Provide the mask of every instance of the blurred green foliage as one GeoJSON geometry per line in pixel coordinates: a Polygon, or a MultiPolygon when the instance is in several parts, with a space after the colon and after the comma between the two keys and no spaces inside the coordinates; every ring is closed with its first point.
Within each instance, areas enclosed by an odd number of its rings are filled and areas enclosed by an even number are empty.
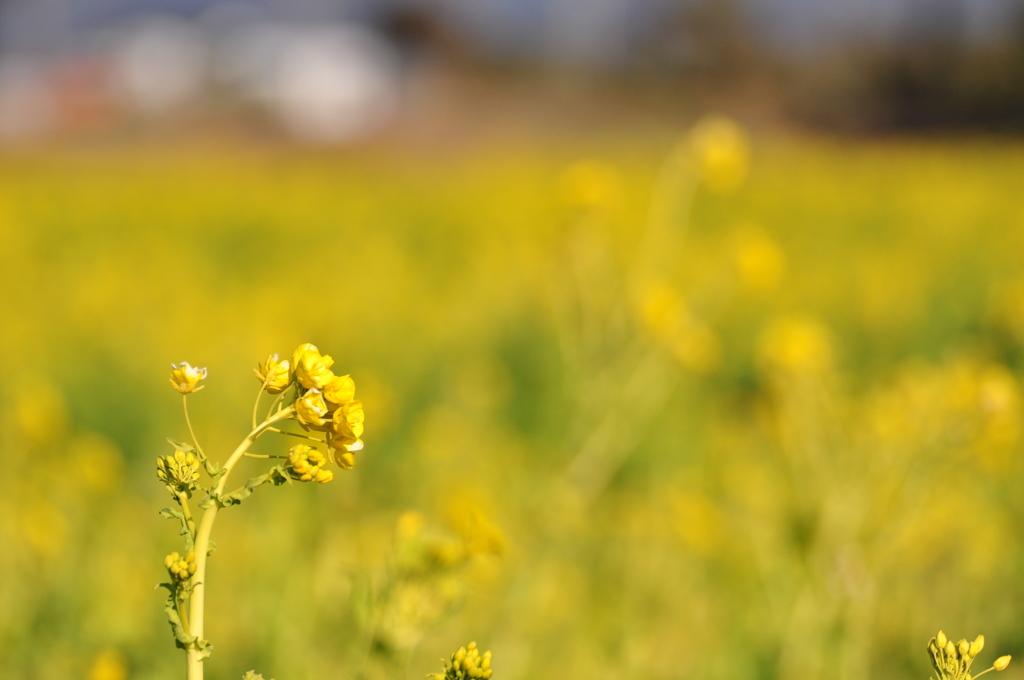
{"type": "Polygon", "coordinates": [[[77,148],[4,155],[0,160],[0,342],[3,353],[0,503],[0,663],[7,678],[177,679],[184,665],[169,639],[157,585],[177,529],[157,515],[166,500],[153,468],[168,436],[186,439],[177,396],[167,385],[168,363],[184,360],[211,369],[206,389],[190,403],[207,451],[227,451],[248,431],[256,362],[307,341],[326,347],[358,383],[369,421],[360,465],[321,488],[257,493],[241,515],[224,511],[211,564],[207,632],[217,651],[207,663],[211,677],[239,677],[247,667],[276,678],[413,678],[467,639],[493,650],[498,678],[699,678],[713,680],[925,677],[924,641],[940,626],[958,638],[983,632],[1001,653],[1020,649],[1021,549],[1021,343],[1024,338],[1024,207],[1017,191],[1024,164],[1020,146],[990,142],[846,142],[778,136],[754,137],[748,178],[704,182],[675,139],[623,137],[424,153],[384,149],[336,152],[191,143],[179,146],[77,148]],[[495,549],[461,551],[483,539],[495,549]]]}

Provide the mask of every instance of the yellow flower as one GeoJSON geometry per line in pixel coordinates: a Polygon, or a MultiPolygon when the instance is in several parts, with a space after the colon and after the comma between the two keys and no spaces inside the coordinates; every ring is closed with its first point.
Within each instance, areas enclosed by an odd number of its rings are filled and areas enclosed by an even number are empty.
{"type": "Polygon", "coordinates": [[[89,680],[125,680],[128,676],[127,664],[123,656],[115,650],[109,649],[101,652],[94,658],[89,676],[89,680]]]}
{"type": "Polygon", "coordinates": [[[700,174],[710,189],[720,193],[728,193],[739,187],[748,175],[750,160],[750,143],[746,132],[732,120],[717,116],[711,116],[703,119],[696,124],[691,132],[690,139],[700,174]]]}
{"type": "Polygon", "coordinates": [[[364,411],[361,401],[356,400],[342,405],[334,412],[332,420],[332,431],[334,435],[331,442],[332,447],[349,451],[357,451],[361,449],[363,444],[360,438],[364,430],[364,411]]]}
{"type": "Polygon", "coordinates": [[[277,394],[285,390],[291,382],[291,371],[289,361],[279,361],[279,355],[276,353],[269,356],[265,362],[253,371],[263,385],[267,392],[271,394],[277,394]]]}
{"type": "Polygon", "coordinates": [[[998,671],[1005,670],[1008,666],[1011,660],[1011,656],[1009,655],[998,657],[992,666],[998,671]]]}
{"type": "Polygon", "coordinates": [[[323,393],[327,401],[335,405],[342,405],[350,402],[354,399],[355,393],[355,385],[352,379],[348,374],[343,376],[337,376],[324,388],[323,393]]]}
{"type": "Polygon", "coordinates": [[[303,444],[299,444],[290,449],[287,460],[287,468],[293,478],[303,481],[314,481],[320,483],[327,483],[333,479],[333,472],[324,468],[327,463],[327,459],[321,451],[303,444]]]}
{"type": "Polygon", "coordinates": [[[205,386],[197,386],[198,382],[207,377],[207,368],[196,368],[183,361],[179,365],[171,364],[172,370],[170,380],[173,387],[183,394],[187,394],[199,391],[205,386]]]}
{"type": "Polygon", "coordinates": [[[297,379],[305,389],[322,389],[335,378],[333,374],[329,369],[333,364],[333,359],[329,356],[322,356],[314,345],[306,343],[297,348],[293,356],[292,364],[297,379]]]}
{"type": "Polygon", "coordinates": [[[317,389],[311,389],[295,401],[295,409],[297,418],[304,427],[322,427],[326,425],[328,421],[323,416],[327,415],[328,409],[321,392],[317,389]]]}

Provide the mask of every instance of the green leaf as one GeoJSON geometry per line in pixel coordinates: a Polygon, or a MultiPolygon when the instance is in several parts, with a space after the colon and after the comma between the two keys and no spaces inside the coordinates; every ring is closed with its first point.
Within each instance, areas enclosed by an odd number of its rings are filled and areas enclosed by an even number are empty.
{"type": "Polygon", "coordinates": [[[185,537],[186,552],[192,551],[194,546],[192,530],[183,512],[172,508],[165,508],[160,511],[160,515],[169,519],[177,519],[182,525],[178,535],[185,537]]]}
{"type": "Polygon", "coordinates": [[[186,453],[196,453],[197,449],[193,446],[182,442],[179,442],[171,438],[167,438],[168,443],[169,443],[177,450],[186,453]]]}
{"type": "Polygon", "coordinates": [[[188,636],[185,631],[177,611],[175,591],[169,584],[160,584],[168,587],[172,592],[168,599],[164,610],[167,615],[175,639],[175,643],[178,648],[185,649],[192,645],[196,638],[188,636]]]}
{"type": "Polygon", "coordinates": [[[159,514],[164,517],[170,519],[177,519],[183,522],[185,521],[185,517],[182,511],[176,510],[172,508],[164,508],[160,510],[159,514]]]}
{"type": "Polygon", "coordinates": [[[198,657],[200,661],[210,657],[212,653],[213,645],[209,641],[196,638],[194,641],[194,645],[198,651],[198,657]]]}
{"type": "Polygon", "coordinates": [[[222,507],[237,505],[250,496],[258,487],[268,483],[278,486],[290,481],[285,468],[281,466],[275,466],[266,474],[248,480],[245,485],[228,494],[213,498],[213,502],[217,503],[222,507]]]}

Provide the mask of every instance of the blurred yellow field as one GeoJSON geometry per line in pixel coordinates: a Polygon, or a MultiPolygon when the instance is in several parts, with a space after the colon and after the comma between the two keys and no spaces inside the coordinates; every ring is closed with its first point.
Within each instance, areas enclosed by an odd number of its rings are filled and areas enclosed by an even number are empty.
{"type": "Polygon", "coordinates": [[[420,678],[469,639],[492,651],[498,680],[573,678],[787,680],[925,677],[924,641],[942,627],[956,638],[986,634],[994,656],[1019,651],[1021,493],[1024,208],[1019,198],[1024,146],[996,141],[857,141],[750,133],[723,119],[707,119],[685,135],[509,142],[439,153],[379,147],[340,151],[188,141],[176,146],[78,146],[0,157],[0,345],[7,360],[2,395],[0,677],[19,679],[158,680],[182,677],[162,607],[163,556],[176,549],[176,526],[157,514],[169,501],[156,476],[155,458],[172,453],[165,438],[188,439],[177,393],[167,387],[168,364],[184,361],[210,369],[205,389],[188,402],[206,449],[229,452],[248,430],[258,363],[307,341],[328,349],[356,382],[368,418],[356,469],[334,469],[334,482],[255,493],[243,512],[223,510],[210,570],[208,678],[233,678],[252,667],[278,679],[420,678]]]}

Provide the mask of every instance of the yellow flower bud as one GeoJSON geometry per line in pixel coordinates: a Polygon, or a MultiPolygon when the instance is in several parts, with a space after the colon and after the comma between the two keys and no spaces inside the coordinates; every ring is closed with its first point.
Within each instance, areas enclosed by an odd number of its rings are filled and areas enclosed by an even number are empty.
{"type": "Polygon", "coordinates": [[[305,427],[322,427],[326,425],[328,421],[322,416],[328,415],[328,409],[326,404],[320,391],[316,389],[312,389],[296,400],[295,405],[296,416],[301,425],[305,427]]]}
{"type": "Polygon", "coordinates": [[[1006,655],[998,658],[996,660],[993,664],[993,667],[998,671],[1005,670],[1008,666],[1011,660],[1011,655],[1006,655]]]}
{"type": "Polygon", "coordinates": [[[967,656],[969,652],[970,644],[966,640],[967,639],[963,639],[957,643],[957,648],[960,656],[967,656]]]}
{"type": "Polygon", "coordinates": [[[941,649],[945,649],[947,642],[947,638],[943,631],[940,630],[935,638],[937,646],[941,649]]]}
{"type": "Polygon", "coordinates": [[[984,635],[978,635],[974,641],[970,644],[969,654],[972,658],[977,656],[982,650],[984,646],[984,635]]]}
{"type": "Polygon", "coordinates": [[[254,369],[254,373],[263,385],[267,392],[271,394],[278,394],[286,389],[291,382],[291,371],[289,361],[279,361],[279,355],[275,353],[269,356],[265,362],[254,369]]]}
{"type": "Polygon", "coordinates": [[[352,401],[355,395],[355,384],[350,375],[337,376],[324,388],[323,393],[327,401],[335,405],[342,405],[352,401]]]}
{"type": "Polygon", "coordinates": [[[334,374],[329,370],[334,360],[329,356],[322,356],[315,346],[307,344],[299,347],[293,356],[293,366],[296,378],[305,389],[322,389],[333,380],[334,374]]]}
{"type": "Polygon", "coordinates": [[[947,641],[945,648],[945,652],[949,657],[953,657],[956,653],[956,647],[952,641],[947,641]]]}
{"type": "Polygon", "coordinates": [[[492,670],[490,669],[486,669],[483,674],[483,679],[485,680],[489,680],[492,676],[492,670]]]}
{"type": "Polygon", "coordinates": [[[193,367],[185,361],[177,365],[171,364],[171,371],[170,382],[174,388],[183,394],[189,394],[201,390],[204,386],[197,386],[199,381],[206,378],[208,373],[207,368],[199,368],[193,367]]]}
{"type": "Polygon", "coordinates": [[[332,449],[335,462],[343,469],[348,470],[352,469],[355,465],[355,456],[350,452],[342,450],[332,449]]]}
{"type": "Polygon", "coordinates": [[[200,460],[192,453],[185,453],[181,451],[177,451],[172,455],[157,458],[157,477],[174,493],[184,493],[190,497],[200,477],[200,460]]]}
{"type": "Polygon", "coordinates": [[[333,473],[323,470],[327,460],[323,453],[318,450],[300,443],[289,450],[286,467],[292,477],[301,481],[316,481],[320,483],[325,483],[333,480],[333,473]]]}

